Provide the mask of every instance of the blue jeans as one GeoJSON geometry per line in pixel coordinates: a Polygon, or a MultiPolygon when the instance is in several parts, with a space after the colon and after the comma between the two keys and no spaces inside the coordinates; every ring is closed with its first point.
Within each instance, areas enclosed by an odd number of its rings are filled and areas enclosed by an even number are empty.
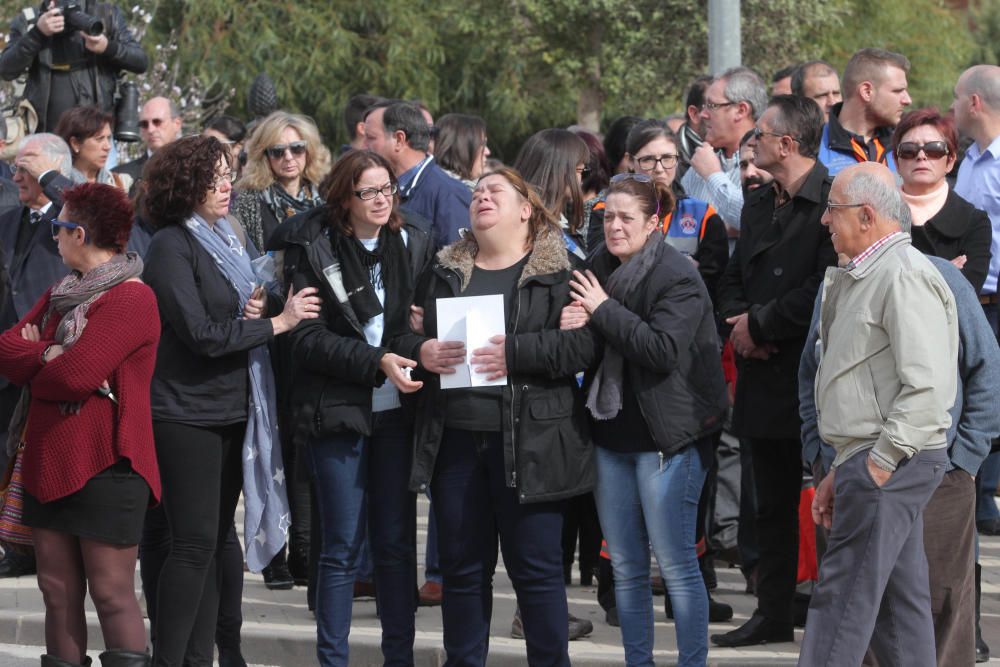
{"type": "Polygon", "coordinates": [[[669,593],[675,617],[679,667],[705,666],[708,649],[708,596],[698,565],[695,541],[699,497],[707,473],[693,444],[675,454],[662,456],[655,452],[620,453],[596,447],[597,485],[594,493],[614,572],[615,594],[627,666],[653,666],[654,621],[649,572],[649,549],[651,544],[669,593]]]}
{"type": "Polygon", "coordinates": [[[442,614],[446,667],[486,665],[492,608],[493,578],[497,562],[498,533],[507,573],[514,586],[523,622],[529,665],[568,667],[568,610],[562,571],[562,502],[519,503],[515,488],[507,488],[501,434],[445,429],[432,480],[433,509],[437,519],[440,565],[443,578],[442,614]]]}
{"type": "Polygon", "coordinates": [[[350,630],[354,582],[358,574],[359,558],[365,539],[364,517],[367,511],[368,529],[382,629],[382,651],[386,665],[412,665],[416,600],[416,498],[407,488],[412,454],[412,428],[399,409],[374,414],[372,435],[367,437],[346,433],[311,441],[309,448],[314,467],[322,540],[316,597],[317,653],[322,667],[349,665],[348,635],[350,630]]]}

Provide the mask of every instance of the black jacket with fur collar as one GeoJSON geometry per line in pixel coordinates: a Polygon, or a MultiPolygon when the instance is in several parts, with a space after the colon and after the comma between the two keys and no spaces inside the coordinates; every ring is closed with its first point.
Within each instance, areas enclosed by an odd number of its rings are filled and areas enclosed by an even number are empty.
{"type": "MultiPolygon", "coordinates": [[[[557,229],[540,232],[520,277],[510,320],[507,324],[506,353],[509,380],[503,391],[503,436],[507,486],[515,488],[521,503],[559,500],[589,492],[597,481],[584,403],[574,374],[588,367],[596,357],[598,345],[589,327],[570,331],[559,331],[560,312],[570,302],[568,282],[571,268],[562,236],[557,229]]],[[[472,235],[439,250],[436,262],[420,281],[415,302],[425,308],[424,325],[426,336],[414,335],[399,344],[401,354],[419,360],[419,347],[429,338],[437,337],[436,299],[461,296],[470,279],[478,247],[472,235]]],[[[420,368],[416,374],[426,383],[417,394],[415,442],[411,489],[422,492],[430,483],[444,429],[446,402],[437,376],[420,368]]]]}

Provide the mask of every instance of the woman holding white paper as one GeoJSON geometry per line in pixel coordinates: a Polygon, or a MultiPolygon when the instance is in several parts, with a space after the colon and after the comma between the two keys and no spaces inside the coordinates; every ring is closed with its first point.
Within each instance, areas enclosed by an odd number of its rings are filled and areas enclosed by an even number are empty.
{"type": "Polygon", "coordinates": [[[353,586],[365,531],[361,521],[367,505],[368,526],[383,635],[382,648],[386,665],[413,665],[414,617],[416,606],[415,494],[408,490],[407,478],[412,452],[412,417],[401,407],[400,394],[414,392],[422,386],[407,375],[417,362],[395,353],[394,339],[408,332],[407,316],[417,277],[430,259],[432,246],[427,233],[405,224],[399,209],[398,185],[388,162],[370,151],[354,151],[338,161],[319,189],[327,203],[289,220],[276,231],[270,247],[283,250],[285,276],[297,288],[317,288],[323,301],[317,318],[300,325],[291,335],[295,382],[292,388],[290,422],[296,444],[306,443],[315,474],[322,535],[316,603],[318,657],[321,666],[347,665],[353,586]]]}
{"type": "Polygon", "coordinates": [[[569,259],[558,225],[517,172],[506,168],[483,175],[474,191],[470,209],[471,234],[439,251],[434,267],[422,278],[418,305],[423,306],[426,337],[414,335],[400,348],[419,361],[424,388],[418,395],[415,449],[411,486],[414,490],[432,489],[444,585],[443,598],[444,642],[449,665],[483,665],[486,661],[492,602],[492,578],[497,560],[497,535],[521,607],[529,664],[568,665],[566,603],[561,554],[562,500],[589,491],[594,483],[593,451],[574,373],[592,363],[597,346],[589,330],[558,331],[560,311],[569,301],[569,259]],[[441,389],[439,376],[455,373],[457,365],[465,363],[465,349],[437,338],[453,336],[438,329],[438,304],[443,298],[502,295],[505,327],[494,332],[487,345],[473,350],[469,371],[473,377],[504,381],[503,385],[441,389]]]}
{"type": "Polygon", "coordinates": [[[663,240],[657,209],[663,193],[653,179],[644,174],[621,174],[611,179],[603,221],[606,243],[590,260],[591,270],[575,273],[570,285],[576,307],[568,309],[564,324],[568,327],[587,321],[605,343],[601,363],[587,371],[585,385],[597,460],[597,484],[594,492],[614,571],[615,595],[627,665],[653,665],[653,611],[649,580],[649,549],[651,544],[665,581],[676,620],[679,666],[704,667],[707,658],[708,596],[698,565],[695,542],[698,503],[712,451],[712,436],[722,428],[727,402],[711,299],[695,265],[663,240]]]}

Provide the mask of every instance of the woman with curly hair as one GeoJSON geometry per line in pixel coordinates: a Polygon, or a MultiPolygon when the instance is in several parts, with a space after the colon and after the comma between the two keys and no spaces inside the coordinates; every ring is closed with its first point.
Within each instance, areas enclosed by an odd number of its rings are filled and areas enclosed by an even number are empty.
{"type": "Polygon", "coordinates": [[[191,136],[170,143],[156,152],[145,168],[144,215],[158,228],[148,252],[144,277],[156,295],[163,324],[151,391],[154,438],[164,491],[163,504],[170,530],[170,550],[159,573],[154,618],[154,665],[211,664],[220,585],[216,566],[243,487],[245,501],[247,562],[252,571],[259,571],[284,543],[289,513],[276,426],[274,382],[267,345],[274,337],[317,315],[319,304],[315,288],[303,289],[283,302],[279,294],[266,291],[267,280],[250,264],[257,254],[251,243],[244,243],[226,218],[233,183],[229,151],[215,137],[191,136]]]}
{"type": "Polygon", "coordinates": [[[293,215],[324,203],[317,187],[330,169],[331,161],[329,150],[323,145],[314,122],[306,116],[277,111],[265,118],[254,130],[246,145],[247,163],[236,187],[237,193],[233,202],[233,211],[258,249],[263,248],[277,226],[293,215]]]}
{"type": "Polygon", "coordinates": [[[105,167],[112,147],[112,134],[111,127],[113,116],[93,106],[82,106],[69,109],[61,115],[55,133],[65,141],[71,150],[73,166],[72,178],[76,183],[97,182],[114,186],[128,193],[133,181],[128,174],[113,173],[105,167]]]}
{"type": "Polygon", "coordinates": [[[32,527],[39,586],[45,600],[46,655],[41,656],[42,667],[67,667],[89,663],[84,600],[88,589],[99,616],[106,651],[100,655],[103,665],[136,666],[149,665],[142,617],[133,589],[136,554],[146,507],[160,497],[160,484],[153,442],[149,393],[160,329],[154,293],[138,279],[144,265],[136,253],[124,253],[134,215],[126,193],[104,184],[83,184],[65,190],[61,214],[50,224],[60,256],[72,272],[49,289],[25,317],[0,337],[0,374],[25,387],[9,431],[23,444],[24,523],[32,527]]]}

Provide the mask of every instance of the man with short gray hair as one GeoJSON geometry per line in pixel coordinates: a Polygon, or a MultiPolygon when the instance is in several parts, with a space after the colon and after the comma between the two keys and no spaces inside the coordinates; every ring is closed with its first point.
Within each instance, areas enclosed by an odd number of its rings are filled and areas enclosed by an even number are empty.
{"type": "Polygon", "coordinates": [[[430,231],[437,246],[442,247],[459,239],[459,230],[468,227],[472,192],[462,182],[449,176],[434,161],[433,156],[428,153],[430,145],[430,127],[419,107],[409,102],[389,101],[371,108],[365,117],[365,136],[367,149],[379,154],[389,162],[398,181],[402,209],[416,214],[429,221],[434,229],[430,231]]]}
{"type": "Polygon", "coordinates": [[[763,113],[768,101],[767,88],[759,75],[747,68],[737,67],[726,71],[715,79],[705,91],[701,114],[705,129],[704,142],[692,152],[689,168],[680,181],[686,195],[709,202],[717,211],[727,226],[734,230],[739,230],[743,198],[739,169],[739,150],[740,142],[745,133],[753,129],[756,120],[763,113]]]}
{"type": "Polygon", "coordinates": [[[923,532],[923,510],[948,469],[947,435],[957,388],[958,320],[953,293],[932,263],[911,245],[907,222],[910,218],[891,172],[886,166],[868,162],[845,168],[834,181],[822,223],[828,227],[840,263],[825,274],[819,325],[819,364],[814,387],[818,435],[836,451],[832,469],[818,487],[812,508],[813,519],[831,531],[810,607],[798,664],[814,667],[862,664],[868,641],[881,667],[935,667],[934,633],[923,532]]]}

